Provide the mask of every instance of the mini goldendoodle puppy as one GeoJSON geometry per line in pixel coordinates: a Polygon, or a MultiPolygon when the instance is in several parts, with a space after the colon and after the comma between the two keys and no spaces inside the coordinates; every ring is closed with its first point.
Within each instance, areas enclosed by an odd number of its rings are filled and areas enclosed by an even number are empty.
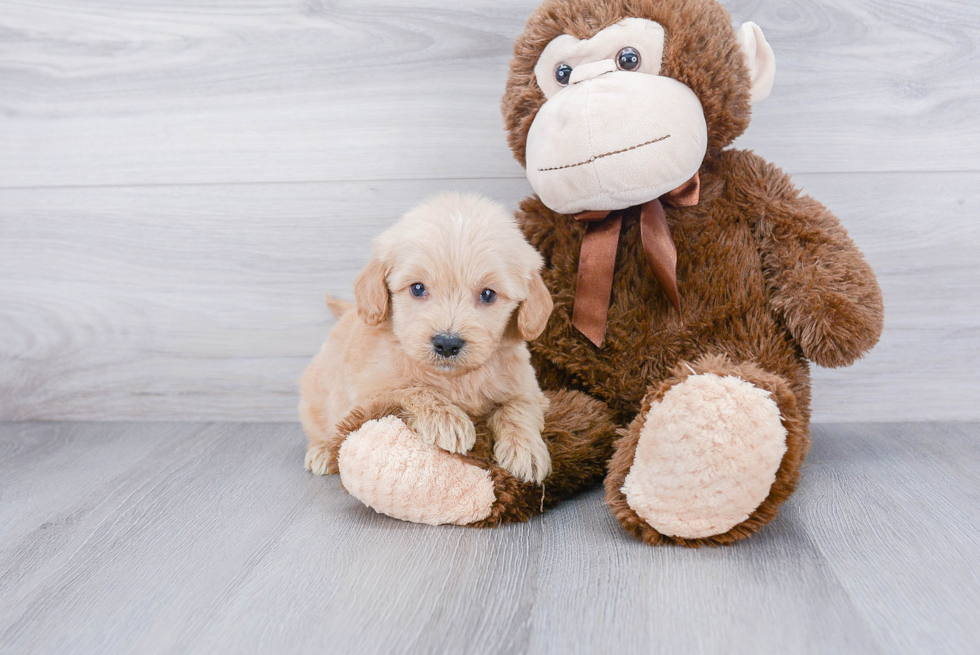
{"type": "Polygon", "coordinates": [[[331,311],[339,320],[322,349],[304,373],[301,383],[300,416],[310,443],[304,464],[314,474],[336,473],[337,424],[354,408],[380,401],[398,401],[407,413],[406,423],[426,442],[458,454],[470,451],[477,435],[470,417],[486,416],[494,437],[494,455],[499,464],[524,481],[541,483],[551,471],[550,455],[541,435],[547,402],[538,385],[525,341],[535,339],[545,328],[553,302],[541,278],[542,257],[525,240],[513,217],[499,205],[477,196],[450,193],[436,196],[412,210],[375,240],[372,258],[355,281],[356,306],[327,298],[331,311]]]}

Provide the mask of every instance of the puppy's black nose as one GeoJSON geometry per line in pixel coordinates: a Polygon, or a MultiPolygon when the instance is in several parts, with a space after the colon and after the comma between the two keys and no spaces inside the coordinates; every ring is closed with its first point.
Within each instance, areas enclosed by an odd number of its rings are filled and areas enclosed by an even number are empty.
{"type": "Polygon", "coordinates": [[[447,333],[443,333],[433,336],[432,341],[434,350],[438,356],[449,358],[458,355],[466,343],[459,335],[447,333]]]}

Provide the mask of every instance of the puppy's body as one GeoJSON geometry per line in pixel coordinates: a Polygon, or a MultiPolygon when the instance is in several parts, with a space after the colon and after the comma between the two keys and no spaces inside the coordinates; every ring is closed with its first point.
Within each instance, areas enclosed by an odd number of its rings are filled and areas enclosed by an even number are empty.
{"type": "Polygon", "coordinates": [[[306,371],[301,382],[300,416],[310,441],[306,459],[307,469],[319,474],[338,472],[332,456],[338,435],[335,427],[353,408],[381,400],[395,400],[407,410],[409,424],[423,440],[453,452],[468,452],[476,436],[470,417],[487,415],[495,437],[495,455],[499,463],[519,477],[540,482],[550,471],[550,457],[540,434],[546,401],[537,384],[525,341],[541,332],[551,311],[551,300],[538,273],[541,257],[527,244],[513,220],[503,209],[478,197],[449,194],[434,199],[412,211],[377,240],[374,256],[356,282],[357,307],[330,299],[330,309],[340,319],[325,345],[306,371]],[[436,352],[436,336],[451,335],[464,344],[451,356],[436,352]],[[486,303],[488,290],[495,297],[486,303]]]}

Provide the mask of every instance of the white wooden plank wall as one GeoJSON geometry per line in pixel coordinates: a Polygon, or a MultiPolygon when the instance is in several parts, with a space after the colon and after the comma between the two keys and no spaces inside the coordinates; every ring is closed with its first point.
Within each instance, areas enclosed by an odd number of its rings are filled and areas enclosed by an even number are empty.
{"type": "MultiPolygon", "coordinates": [[[[345,295],[374,234],[427,194],[449,188],[481,191],[513,208],[530,190],[506,146],[498,107],[512,44],[537,0],[276,1],[0,0],[0,419],[176,419],[258,421],[294,419],[295,379],[330,327],[321,294],[326,290],[345,295]]],[[[877,269],[887,300],[887,326],[883,341],[870,357],[848,370],[815,372],[815,420],[980,419],[980,275],[976,261],[980,242],[980,5],[974,0],[734,0],[726,3],[737,21],[753,19],[763,27],[778,56],[774,96],[756,108],[753,126],[739,142],[789,170],[803,187],[836,210],[877,269]]]]}

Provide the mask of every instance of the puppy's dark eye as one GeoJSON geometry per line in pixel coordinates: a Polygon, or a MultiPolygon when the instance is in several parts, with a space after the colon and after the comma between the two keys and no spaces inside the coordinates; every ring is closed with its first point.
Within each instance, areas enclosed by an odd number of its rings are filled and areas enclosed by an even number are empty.
{"type": "Polygon", "coordinates": [[[484,289],[481,293],[479,298],[482,303],[490,304],[494,302],[496,298],[496,292],[490,289],[484,289]]]}
{"type": "Polygon", "coordinates": [[[565,63],[559,63],[555,70],[555,80],[562,86],[568,86],[572,72],[572,67],[565,63]]]}
{"type": "Polygon", "coordinates": [[[426,295],[426,291],[425,286],[421,283],[415,283],[410,286],[410,290],[411,294],[415,297],[423,297],[426,295]]]}
{"type": "Polygon", "coordinates": [[[634,71],[638,69],[641,62],[641,58],[639,52],[635,49],[631,47],[626,47],[619,51],[616,59],[618,68],[624,71],[634,71]]]}

